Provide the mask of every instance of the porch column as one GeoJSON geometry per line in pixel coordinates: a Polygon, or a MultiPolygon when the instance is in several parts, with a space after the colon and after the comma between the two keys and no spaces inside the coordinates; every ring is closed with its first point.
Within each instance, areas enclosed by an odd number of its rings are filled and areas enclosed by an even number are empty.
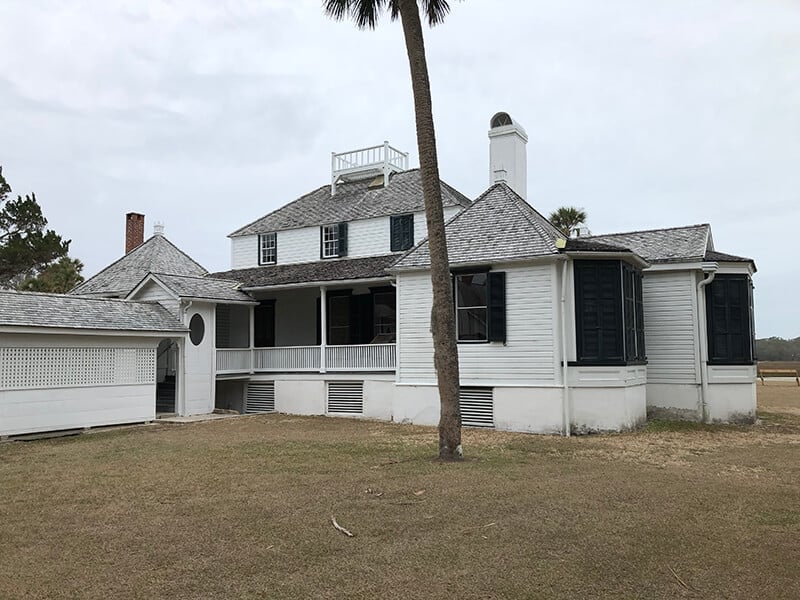
{"type": "Polygon", "coordinates": [[[254,334],[255,332],[254,315],[255,306],[251,305],[249,307],[249,350],[250,370],[250,374],[254,374],[254,334]]]}
{"type": "Polygon", "coordinates": [[[327,304],[326,286],[320,286],[320,373],[326,373],[326,356],[327,334],[327,324],[326,320],[327,312],[326,308],[327,304]]]}

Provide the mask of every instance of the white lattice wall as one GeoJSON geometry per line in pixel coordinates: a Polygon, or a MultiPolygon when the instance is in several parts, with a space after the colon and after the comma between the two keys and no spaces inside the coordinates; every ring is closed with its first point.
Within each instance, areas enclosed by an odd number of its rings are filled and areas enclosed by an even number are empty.
{"type": "Polygon", "coordinates": [[[58,388],[63,387],[94,386],[155,383],[156,348],[93,347],[1,347],[0,352],[0,389],[58,388]]]}

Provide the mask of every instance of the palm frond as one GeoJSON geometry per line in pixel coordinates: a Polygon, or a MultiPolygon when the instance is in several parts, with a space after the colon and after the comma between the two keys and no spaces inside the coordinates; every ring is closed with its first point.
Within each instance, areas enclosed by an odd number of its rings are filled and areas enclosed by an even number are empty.
{"type": "MultiPolygon", "coordinates": [[[[399,0],[323,0],[323,7],[326,14],[335,20],[343,20],[350,17],[360,29],[374,29],[377,25],[380,14],[387,9],[391,19],[396,20],[399,16],[399,0]]],[[[430,26],[442,23],[450,10],[449,0],[419,0],[426,20],[430,26]]]]}

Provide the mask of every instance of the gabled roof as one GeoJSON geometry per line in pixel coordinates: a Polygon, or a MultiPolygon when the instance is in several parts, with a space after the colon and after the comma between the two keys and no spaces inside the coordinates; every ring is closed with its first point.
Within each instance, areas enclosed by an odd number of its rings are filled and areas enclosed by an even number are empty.
{"type": "Polygon", "coordinates": [[[205,269],[178,248],[162,235],[154,235],[142,244],[69,292],[76,295],[93,295],[125,297],[150,272],[201,276],[207,273],[205,269]]]}
{"type": "Polygon", "coordinates": [[[175,317],[159,304],[138,302],[106,298],[91,298],[59,294],[49,294],[33,292],[0,291],[0,326],[13,326],[103,330],[183,332],[187,330],[175,317]]]}
{"type": "MultiPolygon", "coordinates": [[[[556,243],[556,239],[563,239],[564,235],[543,216],[534,209],[505,183],[497,183],[484,192],[472,205],[448,221],[446,228],[448,254],[451,265],[555,255],[559,253],[556,243]]],[[[392,269],[420,268],[430,266],[429,242],[425,239],[400,258],[392,269]]]]}
{"type": "Polygon", "coordinates": [[[707,251],[714,249],[710,231],[710,224],[700,224],[688,226],[591,236],[583,239],[587,241],[603,243],[628,248],[649,262],[656,263],[703,261],[707,251]]]}
{"type": "Polygon", "coordinates": [[[178,297],[188,299],[246,303],[258,303],[252,297],[239,289],[240,285],[238,281],[227,279],[214,278],[207,276],[188,276],[159,273],[149,273],[136,287],[128,297],[134,297],[137,291],[146,282],[150,280],[156,280],[178,297]]]}
{"type": "Polygon", "coordinates": [[[371,279],[387,277],[386,268],[397,260],[399,254],[394,254],[361,258],[346,258],[304,263],[274,265],[214,273],[210,277],[223,277],[241,282],[243,289],[302,283],[315,283],[365,279],[371,279]]]}
{"type": "MultiPolygon", "coordinates": [[[[393,174],[387,186],[370,189],[371,179],[337,184],[336,193],[332,195],[330,185],[323,186],[231,233],[228,237],[236,237],[313,226],[424,210],[421,175],[418,168],[393,174]]],[[[471,203],[468,198],[447,184],[441,181],[443,206],[467,206],[471,203]]]]}

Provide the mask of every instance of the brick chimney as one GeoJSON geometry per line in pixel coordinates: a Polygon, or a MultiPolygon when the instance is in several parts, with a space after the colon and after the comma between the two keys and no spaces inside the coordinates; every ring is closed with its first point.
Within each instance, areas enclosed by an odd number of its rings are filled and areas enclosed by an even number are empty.
{"type": "Polygon", "coordinates": [[[144,239],[144,215],[142,214],[130,212],[126,216],[125,243],[125,253],[128,253],[143,243],[144,239]]]}

